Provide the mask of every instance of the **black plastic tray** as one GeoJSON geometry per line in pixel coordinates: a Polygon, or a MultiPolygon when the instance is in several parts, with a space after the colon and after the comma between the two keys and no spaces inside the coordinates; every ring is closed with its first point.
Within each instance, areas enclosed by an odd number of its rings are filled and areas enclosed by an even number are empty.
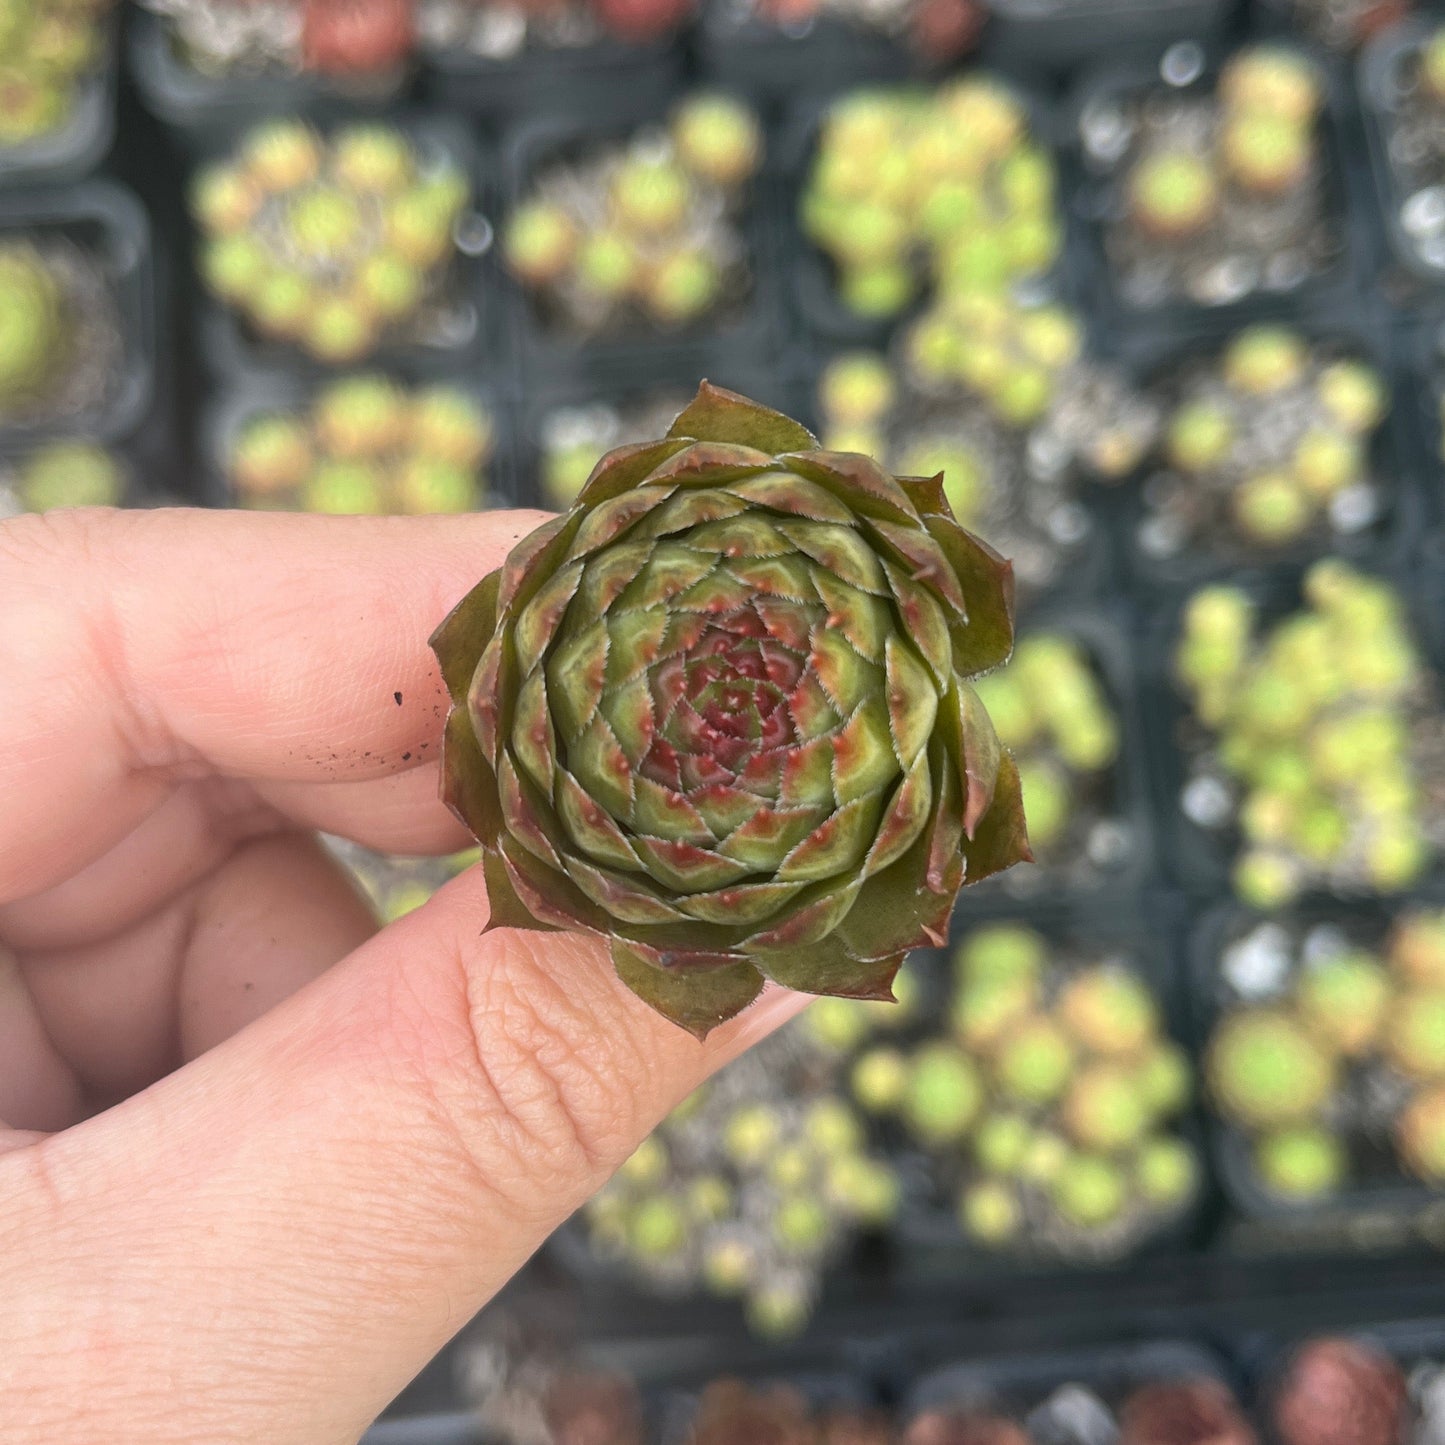
{"type": "Polygon", "coordinates": [[[1110,54],[1134,54],[1146,59],[1180,40],[1213,41],[1225,35],[1236,9],[1233,0],[991,0],[991,20],[982,51],[982,60],[1020,74],[1037,74],[1052,78],[1096,59],[1105,34],[1110,54]]]}
{"type": "Polygon", "coordinates": [[[373,1425],[362,1438],[361,1445],[497,1445],[490,1440],[473,1414],[467,1410],[384,1420],[373,1425]]]}
{"type": "Polygon", "coordinates": [[[589,124],[635,112],[638,106],[661,110],[682,90],[686,77],[686,46],[680,32],[636,43],[609,36],[578,46],[550,46],[529,43],[517,55],[504,59],[481,56],[462,47],[421,47],[426,67],[422,81],[423,97],[441,111],[474,117],[489,125],[510,125],[542,115],[570,116],[589,124]]]}
{"type": "Polygon", "coordinates": [[[702,78],[750,96],[766,106],[789,104],[801,94],[833,93],[863,83],[897,82],[926,72],[928,68],[904,38],[895,38],[861,24],[826,15],[817,16],[801,26],[781,26],[732,8],[728,0],[705,0],[693,41],[702,78]]]}
{"type": "Polygon", "coordinates": [[[1445,402],[1445,310],[1436,305],[1424,309],[1406,326],[1397,328],[1396,343],[1399,351],[1403,391],[1396,404],[1412,425],[1410,440],[1422,484],[1423,526],[1428,529],[1445,528],[1445,431],[1442,427],[1442,406],[1445,402]]]}

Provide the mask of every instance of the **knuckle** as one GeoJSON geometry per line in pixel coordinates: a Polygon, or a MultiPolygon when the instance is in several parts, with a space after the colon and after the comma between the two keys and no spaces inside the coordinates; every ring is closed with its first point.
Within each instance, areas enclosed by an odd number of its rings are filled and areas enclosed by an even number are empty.
{"type": "Polygon", "coordinates": [[[511,933],[455,941],[447,950],[450,1003],[440,1010],[421,1004],[430,1020],[432,1062],[421,1067],[426,1087],[450,1147],[460,1157],[474,1187],[481,1187],[516,1219],[549,1221],[579,1205],[632,1150],[646,1126],[637,1097],[640,1052],[634,1032],[602,978],[595,945],[583,939],[511,933]]]}
{"type": "Polygon", "coordinates": [[[495,949],[481,965],[465,968],[469,1025],[478,1063],[494,1102],[493,1113],[509,1158],[521,1161],[528,1188],[555,1196],[588,1187],[605,1176],[630,1147],[638,1124],[632,1093],[636,1078],[618,1055],[618,1039],[609,1014],[600,1019],[588,990],[567,988],[539,955],[534,935],[513,935],[511,947],[495,949]]]}

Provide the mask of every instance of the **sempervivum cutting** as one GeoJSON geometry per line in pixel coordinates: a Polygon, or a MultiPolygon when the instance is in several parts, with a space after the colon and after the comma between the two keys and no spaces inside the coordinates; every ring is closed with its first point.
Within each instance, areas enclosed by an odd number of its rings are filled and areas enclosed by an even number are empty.
{"type": "Polygon", "coordinates": [[[821,451],[808,431],[780,414],[705,383],[662,440],[617,449],[602,459],[571,509],[533,533],[450,614],[431,639],[453,702],[444,740],[444,798],[481,841],[493,926],[584,930],[608,939],[619,977],[648,1004],[700,1037],[748,1005],[769,979],[806,992],[883,999],[908,948],[942,941],[959,888],[1028,856],[1017,771],[966,679],[1005,660],[1013,643],[1011,567],[953,520],[939,479],[896,478],[859,454],[821,451]]]}

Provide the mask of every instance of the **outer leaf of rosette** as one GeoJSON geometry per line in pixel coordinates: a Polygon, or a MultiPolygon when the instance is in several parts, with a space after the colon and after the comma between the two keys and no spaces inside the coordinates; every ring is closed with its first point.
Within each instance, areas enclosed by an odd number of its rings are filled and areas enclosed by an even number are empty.
{"type": "Polygon", "coordinates": [[[484,933],[503,927],[537,931],[559,931],[554,925],[538,921],[518,896],[500,854],[495,849],[483,846],[481,858],[490,914],[484,933]]]}
{"type": "Polygon", "coordinates": [[[854,958],[879,962],[898,956],[912,947],[941,944],[964,875],[964,859],[958,849],[949,849],[936,878],[932,877],[935,850],[940,837],[961,837],[962,794],[954,766],[941,741],[936,740],[928,752],[932,763],[934,796],[932,819],[899,858],[866,880],[856,902],[837,930],[840,944],[854,958]]]}
{"type": "Polygon", "coordinates": [[[441,776],[441,799],[480,842],[494,841],[502,824],[496,779],[472,728],[466,700],[479,659],[493,635],[501,573],[499,568],[480,581],[437,627],[428,641],[437,657],[452,703],[442,739],[441,776]]]}
{"type": "Polygon", "coordinates": [[[985,672],[1006,662],[1013,649],[1014,581],[1012,564],[986,543],[957,524],[951,517],[931,514],[924,518],[926,528],[943,552],[960,582],[967,609],[967,621],[950,623],[954,642],[954,665],[959,674],[970,675],[985,672]]]}
{"type": "Polygon", "coordinates": [[[1021,862],[1034,861],[1028,839],[1018,769],[1011,755],[1004,750],[1000,755],[999,769],[991,804],[983,815],[966,850],[967,881],[972,884],[1021,862]]]}
{"type": "Polygon", "coordinates": [[[933,514],[954,517],[944,489],[944,471],[929,477],[898,476],[896,480],[908,496],[921,517],[933,514]]]}
{"type": "Polygon", "coordinates": [[[478,743],[467,707],[461,705],[453,707],[448,716],[443,735],[441,765],[441,799],[472,835],[485,845],[495,842],[504,826],[496,776],[478,743]]]}
{"type": "Polygon", "coordinates": [[[438,625],[429,638],[429,646],[437,657],[444,681],[453,704],[464,704],[477,663],[495,631],[501,572],[499,567],[478,582],[438,625]]]}
{"type": "Polygon", "coordinates": [[[834,932],[814,943],[758,954],[758,965],[770,979],[782,986],[817,995],[886,1002],[894,1001],[892,985],[904,958],[903,951],[882,960],[859,960],[851,954],[844,937],[834,932]]]}
{"type": "Polygon", "coordinates": [[[588,508],[621,495],[637,486],[651,471],[686,445],[683,439],[668,438],[657,441],[627,445],[608,452],[599,460],[574,502],[574,508],[588,508]]]}
{"type": "Polygon", "coordinates": [[[815,448],[818,442],[802,425],[779,412],[704,380],[692,402],[679,414],[668,431],[668,437],[744,445],[772,455],[815,448]]]}
{"type": "Polygon", "coordinates": [[[653,964],[642,952],[621,938],[612,939],[612,958],[619,979],[645,1003],[701,1040],[716,1027],[741,1012],[757,997],[765,983],[762,974],[747,961],[723,962],[709,969],[677,973],[653,964]]]}

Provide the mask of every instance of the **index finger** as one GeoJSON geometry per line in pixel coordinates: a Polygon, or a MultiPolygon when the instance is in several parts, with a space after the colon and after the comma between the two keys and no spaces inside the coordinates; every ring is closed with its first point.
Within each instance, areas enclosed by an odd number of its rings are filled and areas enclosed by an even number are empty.
{"type": "Polygon", "coordinates": [[[454,603],[544,517],[539,513],[507,512],[428,518],[347,518],[172,509],[142,512],[78,511],[0,522],[0,799],[0,902],[35,893],[102,854],[150,813],[177,779],[212,774],[267,783],[352,782],[387,777],[435,757],[448,701],[425,639],[454,603]]]}

